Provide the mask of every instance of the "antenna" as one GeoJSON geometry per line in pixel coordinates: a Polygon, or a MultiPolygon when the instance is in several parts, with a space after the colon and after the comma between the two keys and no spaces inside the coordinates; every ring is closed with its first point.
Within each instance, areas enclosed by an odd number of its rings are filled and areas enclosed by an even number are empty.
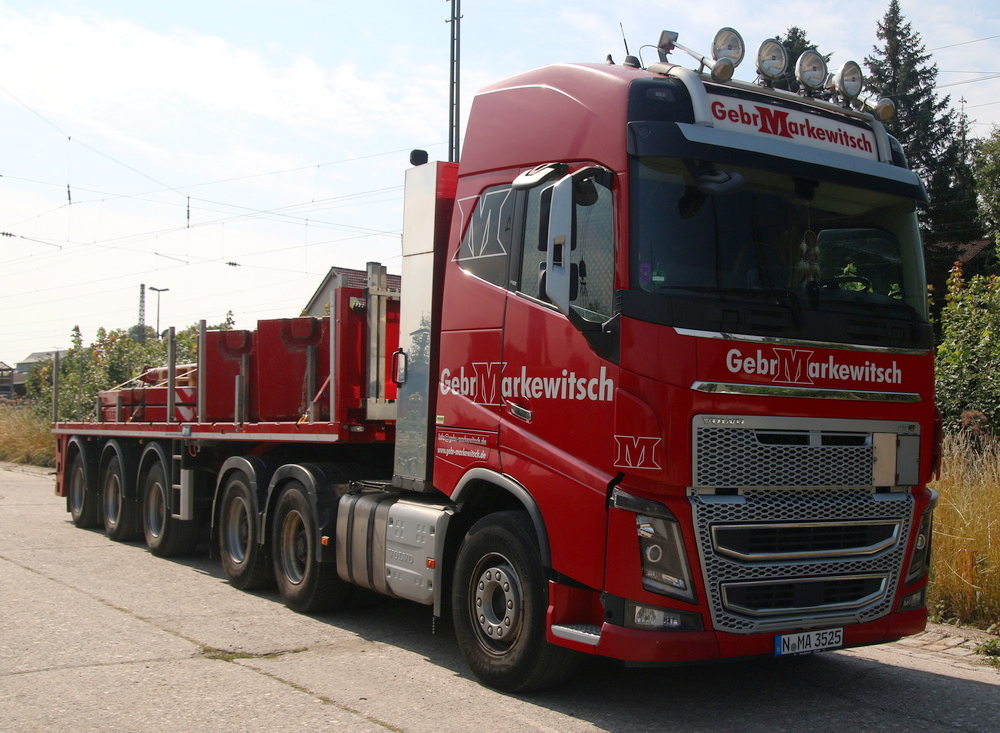
{"type": "Polygon", "coordinates": [[[630,56],[630,54],[625,33],[622,22],[619,23],[623,40],[625,51],[626,56],[630,56]]]}

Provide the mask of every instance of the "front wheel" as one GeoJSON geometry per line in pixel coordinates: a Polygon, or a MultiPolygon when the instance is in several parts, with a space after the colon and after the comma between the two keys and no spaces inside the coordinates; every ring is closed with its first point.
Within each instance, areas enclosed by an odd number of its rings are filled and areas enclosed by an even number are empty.
{"type": "Polygon", "coordinates": [[[561,682],[574,670],[578,657],[572,651],[547,643],[545,636],[547,589],[531,522],[523,512],[501,512],[479,519],[466,536],[458,553],[452,590],[452,615],[457,640],[468,664],[478,679],[490,687],[509,692],[541,688],[561,682]]]}
{"type": "Polygon", "coordinates": [[[142,497],[142,514],[143,532],[147,546],[154,555],[165,557],[190,553],[194,548],[197,536],[197,526],[195,521],[182,521],[172,516],[168,508],[168,488],[163,464],[157,460],[146,475],[142,497]]]}
{"type": "Polygon", "coordinates": [[[303,485],[295,480],[286,485],[276,504],[271,532],[273,569],[278,588],[287,606],[300,613],[314,613],[340,606],[347,600],[352,587],[338,577],[335,563],[320,563],[316,558],[316,522],[311,503],[303,485]]]}

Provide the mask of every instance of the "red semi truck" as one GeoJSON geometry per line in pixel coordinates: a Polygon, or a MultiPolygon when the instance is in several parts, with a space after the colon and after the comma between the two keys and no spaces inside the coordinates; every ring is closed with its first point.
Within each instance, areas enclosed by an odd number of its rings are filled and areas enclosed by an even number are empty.
{"type": "Polygon", "coordinates": [[[856,63],[831,76],[817,53],[800,58],[798,94],[773,88],[784,72],[781,44],[763,43],[754,85],[730,80],[743,39],[724,28],[711,58],[692,53],[664,31],[656,63],[554,65],[487,87],[474,98],[461,164],[416,162],[405,174],[402,293],[388,290],[384,266],[371,263],[368,287],[331,290],[329,317],[260,321],[254,331],[202,331],[196,366],[167,366],[137,386],[102,392],[94,421],[56,424],[59,493],[77,525],[102,525],[113,540],[144,539],[155,554],[188,552],[207,527],[229,582],[242,589],[274,582],[289,607],[310,613],[342,604],[354,586],[432,606],[435,616],[450,613],[461,648],[477,678],[499,689],[522,690],[556,682],[586,653],[643,664],[800,653],[888,641],[923,630],[933,507],[939,436],[922,252],[915,211],[926,193],[878,119],[885,110],[857,103],[862,81],[856,63]],[[696,56],[697,71],[670,62],[677,49],[696,56]]]}

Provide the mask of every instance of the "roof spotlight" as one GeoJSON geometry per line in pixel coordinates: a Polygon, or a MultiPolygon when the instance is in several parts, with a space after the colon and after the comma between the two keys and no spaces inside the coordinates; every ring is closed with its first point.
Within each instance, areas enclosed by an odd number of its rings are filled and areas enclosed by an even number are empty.
{"type": "Polygon", "coordinates": [[[788,62],[788,54],[784,46],[774,38],[769,38],[760,45],[757,53],[756,66],[758,74],[763,78],[771,82],[777,81],[786,73],[788,62]]]}
{"type": "Polygon", "coordinates": [[[853,61],[848,61],[834,75],[833,82],[837,91],[845,100],[852,101],[860,95],[863,85],[863,75],[859,64],[853,61]]]}
{"type": "Polygon", "coordinates": [[[730,59],[734,68],[740,64],[744,56],[745,48],[744,42],[740,34],[732,28],[728,27],[724,27],[717,32],[713,41],[712,48],[712,56],[713,60],[718,61],[722,59],[730,59]]]}
{"type": "Polygon", "coordinates": [[[738,32],[731,28],[723,28],[716,35],[713,45],[711,59],[679,43],[677,33],[670,31],[662,31],[657,47],[660,55],[661,62],[666,62],[668,54],[676,48],[684,51],[700,63],[699,73],[706,68],[710,69],[712,79],[717,82],[722,83],[728,82],[732,77],[736,66],[742,61],[745,46],[742,38],[738,32]]]}
{"type": "Polygon", "coordinates": [[[800,56],[796,68],[796,78],[803,87],[810,91],[817,91],[824,87],[828,73],[827,64],[821,55],[814,49],[805,50],[800,56]]]}

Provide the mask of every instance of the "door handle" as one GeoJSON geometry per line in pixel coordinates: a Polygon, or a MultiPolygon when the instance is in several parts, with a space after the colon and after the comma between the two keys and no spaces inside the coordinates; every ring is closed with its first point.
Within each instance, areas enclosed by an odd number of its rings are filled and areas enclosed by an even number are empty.
{"type": "Polygon", "coordinates": [[[516,404],[510,400],[506,400],[506,403],[512,415],[529,423],[532,421],[532,410],[516,404]]]}

